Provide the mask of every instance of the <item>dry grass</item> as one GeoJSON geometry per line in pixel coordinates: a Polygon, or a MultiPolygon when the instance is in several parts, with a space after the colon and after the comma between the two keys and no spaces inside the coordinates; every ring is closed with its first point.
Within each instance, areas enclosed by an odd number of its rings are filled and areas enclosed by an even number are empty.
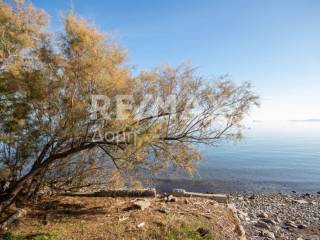
{"type": "Polygon", "coordinates": [[[29,206],[28,210],[29,214],[9,229],[12,239],[22,239],[53,240],[60,239],[73,240],[137,239],[161,239],[165,240],[184,239],[215,239],[219,240],[228,239],[232,240],[239,239],[237,231],[237,222],[232,211],[228,209],[225,205],[217,203],[211,200],[192,198],[179,198],[177,202],[166,203],[161,198],[150,199],[151,205],[148,209],[142,210],[133,209],[131,206],[134,199],[126,198],[56,197],[52,199],[44,199],[38,204],[33,206],[29,206]],[[209,230],[209,233],[203,236],[197,231],[200,227],[209,230]],[[158,210],[162,208],[168,209],[167,214],[158,210]],[[144,227],[138,227],[140,223],[144,223],[144,227]]]}

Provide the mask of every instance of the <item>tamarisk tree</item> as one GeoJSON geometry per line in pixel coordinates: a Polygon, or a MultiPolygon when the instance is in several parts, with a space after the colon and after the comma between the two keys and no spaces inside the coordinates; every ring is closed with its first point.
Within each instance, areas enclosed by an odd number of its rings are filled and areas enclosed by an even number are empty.
{"type": "MultiPolygon", "coordinates": [[[[72,14],[63,17],[64,30],[56,35],[47,31],[48,17],[45,12],[20,1],[10,5],[0,1],[0,169],[4,176],[0,198],[0,210],[4,210],[19,199],[32,198],[39,188],[45,176],[58,179],[59,173],[69,175],[70,169],[84,169],[81,164],[85,163],[89,170],[100,168],[95,165],[96,158],[110,161],[118,171],[139,165],[151,170],[159,169],[172,164],[190,171],[194,168],[194,161],[202,159],[197,149],[197,144],[216,144],[222,141],[240,137],[242,125],[242,121],[253,105],[257,104],[257,96],[252,92],[249,82],[237,86],[225,76],[214,80],[207,79],[198,74],[195,69],[187,65],[175,67],[166,66],[134,74],[126,61],[126,52],[118,46],[110,36],[102,33],[82,19],[72,14]],[[92,105],[102,106],[98,101],[93,103],[94,96],[107,96],[109,100],[107,109],[108,115],[93,111],[92,105]],[[174,108],[169,109],[160,104],[159,99],[166,103],[174,96],[174,108]],[[107,138],[105,133],[112,133],[114,138],[107,138]],[[135,137],[118,138],[124,134],[135,137]],[[91,157],[88,161],[84,161],[84,155],[91,157]]],[[[92,170],[91,175],[97,173],[92,170]]]]}

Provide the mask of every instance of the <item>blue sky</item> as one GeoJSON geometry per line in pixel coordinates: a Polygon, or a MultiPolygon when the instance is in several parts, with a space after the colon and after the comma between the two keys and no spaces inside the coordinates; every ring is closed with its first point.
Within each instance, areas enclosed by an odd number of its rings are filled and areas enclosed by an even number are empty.
{"type": "Polygon", "coordinates": [[[61,13],[66,13],[72,6],[79,15],[93,22],[104,32],[111,32],[124,48],[128,49],[130,64],[136,65],[138,69],[149,69],[165,63],[176,65],[182,62],[189,62],[198,67],[200,72],[208,76],[217,76],[229,73],[236,82],[251,81],[256,91],[261,97],[261,108],[253,112],[252,118],[264,121],[275,121],[291,119],[297,119],[320,118],[320,0],[227,0],[223,1],[213,0],[134,0],[101,1],[97,0],[77,0],[69,1],[57,0],[53,1],[33,0],[34,5],[45,9],[51,16],[51,28],[57,31],[61,28],[61,13]]]}

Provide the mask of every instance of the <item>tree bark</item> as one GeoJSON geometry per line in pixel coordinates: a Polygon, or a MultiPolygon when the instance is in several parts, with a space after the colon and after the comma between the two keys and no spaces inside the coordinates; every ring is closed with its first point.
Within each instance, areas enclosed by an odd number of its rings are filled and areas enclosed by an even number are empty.
{"type": "Polygon", "coordinates": [[[0,224],[0,229],[4,230],[9,225],[15,221],[19,218],[25,216],[26,214],[26,210],[22,209],[18,209],[17,212],[16,212],[10,216],[4,221],[0,224]]]}

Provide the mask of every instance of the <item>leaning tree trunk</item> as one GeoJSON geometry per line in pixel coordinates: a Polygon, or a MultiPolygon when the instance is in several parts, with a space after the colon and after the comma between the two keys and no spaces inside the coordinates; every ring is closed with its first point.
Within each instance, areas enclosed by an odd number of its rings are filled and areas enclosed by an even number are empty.
{"type": "Polygon", "coordinates": [[[43,180],[46,173],[47,168],[44,168],[38,175],[34,177],[30,185],[30,187],[27,193],[27,200],[31,200],[32,199],[36,200],[37,199],[37,195],[40,189],[42,184],[43,184],[43,180]]]}
{"type": "Polygon", "coordinates": [[[17,199],[17,198],[21,196],[25,187],[30,187],[30,184],[34,179],[37,175],[41,175],[42,172],[45,173],[46,168],[50,166],[50,164],[56,160],[64,158],[72,154],[83,151],[84,150],[90,149],[96,146],[96,143],[91,143],[87,144],[82,144],[75,148],[72,148],[63,152],[52,155],[45,160],[38,164],[34,165],[30,172],[17,182],[14,186],[9,188],[5,195],[0,198],[0,213],[6,209],[14,203],[17,199]]]}
{"type": "Polygon", "coordinates": [[[22,196],[22,194],[26,187],[30,186],[30,182],[34,181],[33,180],[41,170],[42,168],[39,167],[32,170],[25,176],[12,186],[10,186],[1,198],[0,201],[0,213],[2,212],[12,205],[16,201],[18,197],[22,196]]]}

